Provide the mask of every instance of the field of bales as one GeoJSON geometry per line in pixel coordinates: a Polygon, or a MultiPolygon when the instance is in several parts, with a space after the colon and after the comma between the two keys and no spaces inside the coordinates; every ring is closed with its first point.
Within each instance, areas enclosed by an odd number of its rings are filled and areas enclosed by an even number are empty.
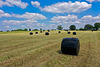
{"type": "Polygon", "coordinates": [[[100,67],[100,31],[92,31],[94,32],[88,31],[76,31],[77,33],[77,35],[72,35],[73,30],[72,32],[71,30],[71,34],[67,34],[67,31],[61,31],[61,33],[58,33],[58,31],[50,31],[50,35],[45,36],[45,32],[36,34],[33,31],[33,35],[29,35],[30,32],[19,32],[15,31],[17,32],[0,32],[0,67],[100,67]],[[63,38],[67,38],[65,37],[71,37],[78,38],[80,41],[80,49],[79,54],[78,56],[72,55],[68,55],[62,54],[61,49],[61,42],[63,38]]]}

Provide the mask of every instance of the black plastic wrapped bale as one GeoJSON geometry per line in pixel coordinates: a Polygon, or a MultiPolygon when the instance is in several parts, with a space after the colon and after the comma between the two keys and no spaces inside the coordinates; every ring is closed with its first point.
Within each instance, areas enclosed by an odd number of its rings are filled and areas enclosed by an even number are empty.
{"type": "Polygon", "coordinates": [[[39,32],[42,33],[42,31],[39,32]]]}
{"type": "Polygon", "coordinates": [[[43,31],[45,31],[44,29],[43,31]]]}
{"type": "Polygon", "coordinates": [[[38,34],[38,32],[35,32],[35,34],[38,34]]]}
{"type": "Polygon", "coordinates": [[[78,55],[80,47],[80,43],[78,38],[64,38],[62,41],[61,45],[61,49],[62,53],[66,54],[77,55],[78,55]]]}
{"type": "Polygon", "coordinates": [[[61,31],[58,31],[58,33],[61,33],[61,31]]]}
{"type": "Polygon", "coordinates": [[[45,35],[49,35],[48,31],[47,33],[46,31],[45,35]]]}
{"type": "Polygon", "coordinates": [[[30,35],[33,35],[33,32],[30,32],[30,35]]]}
{"type": "Polygon", "coordinates": [[[76,32],[73,32],[73,35],[76,35],[76,32]]]}
{"type": "Polygon", "coordinates": [[[70,34],[70,32],[67,33],[70,34]]]}

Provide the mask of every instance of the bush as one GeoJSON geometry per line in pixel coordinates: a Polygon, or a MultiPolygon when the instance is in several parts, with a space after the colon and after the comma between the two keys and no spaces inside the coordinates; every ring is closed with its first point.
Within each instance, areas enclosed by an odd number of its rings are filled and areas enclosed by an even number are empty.
{"type": "Polygon", "coordinates": [[[82,28],[81,28],[78,30],[85,31],[89,29],[84,28],[86,29],[82,28]]]}
{"type": "Polygon", "coordinates": [[[31,31],[40,31],[38,29],[34,29],[31,31]]]}
{"type": "Polygon", "coordinates": [[[10,32],[8,29],[6,32],[10,32]]]}
{"type": "Polygon", "coordinates": [[[2,31],[0,31],[0,32],[4,32],[2,31]]]}

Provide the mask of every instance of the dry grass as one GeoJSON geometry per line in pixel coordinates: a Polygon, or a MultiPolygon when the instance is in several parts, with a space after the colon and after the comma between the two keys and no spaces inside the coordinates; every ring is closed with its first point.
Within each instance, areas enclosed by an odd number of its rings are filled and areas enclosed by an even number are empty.
{"type": "Polygon", "coordinates": [[[62,33],[58,33],[58,31],[50,31],[50,35],[49,36],[45,36],[45,32],[37,34],[35,34],[32,36],[29,35],[29,32],[16,32],[4,33],[0,33],[0,67],[100,67],[100,58],[99,60],[100,54],[100,32],[98,31],[94,32],[88,31],[79,31],[78,30],[77,35],[67,34],[67,32],[65,31],[60,32],[62,33]],[[74,37],[79,38],[80,42],[81,43],[79,56],[67,55],[62,54],[61,49],[60,51],[61,43],[62,39],[67,37],[74,37]]]}

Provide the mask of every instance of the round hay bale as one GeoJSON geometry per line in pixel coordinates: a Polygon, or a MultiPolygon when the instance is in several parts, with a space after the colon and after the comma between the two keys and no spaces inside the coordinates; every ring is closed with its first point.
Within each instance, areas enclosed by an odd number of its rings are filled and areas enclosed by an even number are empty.
{"type": "Polygon", "coordinates": [[[30,35],[33,35],[33,32],[30,32],[30,35]]]}
{"type": "Polygon", "coordinates": [[[35,34],[38,34],[38,32],[35,32],[35,34]]]}
{"type": "Polygon", "coordinates": [[[76,32],[73,32],[73,35],[76,35],[76,32]]]}
{"type": "Polygon", "coordinates": [[[42,33],[42,31],[39,32],[42,33]]]}
{"type": "Polygon", "coordinates": [[[61,49],[62,53],[67,54],[78,55],[80,47],[80,43],[78,38],[64,38],[62,41],[61,45],[61,49]]]}
{"type": "Polygon", "coordinates": [[[61,33],[61,31],[58,31],[58,33],[61,33]]]}
{"type": "Polygon", "coordinates": [[[49,35],[48,31],[47,33],[46,31],[45,35],[49,35]]]}
{"type": "Polygon", "coordinates": [[[45,31],[44,29],[43,31],[45,31]]]}
{"type": "Polygon", "coordinates": [[[69,35],[71,32],[68,32],[69,35]]]}

